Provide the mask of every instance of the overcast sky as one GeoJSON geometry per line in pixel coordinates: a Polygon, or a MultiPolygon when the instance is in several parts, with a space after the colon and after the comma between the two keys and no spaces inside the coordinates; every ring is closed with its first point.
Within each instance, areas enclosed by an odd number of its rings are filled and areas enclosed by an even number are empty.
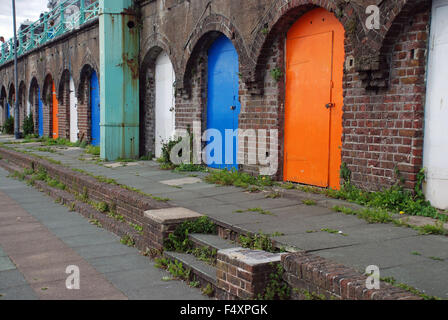
{"type": "MultiPolygon", "coordinates": [[[[17,29],[21,23],[27,19],[34,21],[38,19],[41,12],[47,11],[47,0],[16,0],[16,7],[17,25],[17,29]]],[[[9,39],[13,37],[13,29],[12,6],[12,0],[0,0],[0,36],[4,36],[5,39],[9,39]]]]}

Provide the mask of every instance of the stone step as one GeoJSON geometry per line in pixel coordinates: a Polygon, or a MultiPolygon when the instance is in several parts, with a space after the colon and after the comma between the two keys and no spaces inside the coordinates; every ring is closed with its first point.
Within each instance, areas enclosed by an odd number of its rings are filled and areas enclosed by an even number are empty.
{"type": "Polygon", "coordinates": [[[204,262],[199,260],[192,255],[184,253],[165,251],[164,254],[165,257],[171,260],[176,260],[182,263],[185,268],[190,268],[193,273],[198,279],[201,283],[202,287],[209,283],[216,288],[217,283],[216,268],[204,262]]]}
{"type": "Polygon", "coordinates": [[[193,242],[195,247],[207,247],[211,249],[216,249],[216,251],[224,249],[228,249],[232,248],[239,247],[239,245],[230,240],[226,240],[222,238],[217,235],[209,234],[190,234],[189,239],[193,242]]]}

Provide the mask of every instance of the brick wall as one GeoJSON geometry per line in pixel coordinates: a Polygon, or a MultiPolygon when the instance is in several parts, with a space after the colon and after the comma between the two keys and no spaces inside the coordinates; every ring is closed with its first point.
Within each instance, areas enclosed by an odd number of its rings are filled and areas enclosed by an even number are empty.
{"type": "MultiPolygon", "coordinates": [[[[262,94],[253,94],[244,82],[240,80],[240,89],[241,111],[239,119],[239,128],[242,130],[256,130],[263,129],[267,130],[267,150],[270,151],[270,139],[269,130],[273,129],[278,131],[278,139],[277,146],[273,147],[278,153],[279,164],[283,164],[283,150],[284,132],[283,128],[284,120],[284,104],[285,84],[284,77],[285,73],[284,68],[285,63],[284,58],[284,43],[283,38],[279,37],[274,40],[269,51],[264,52],[266,62],[263,83],[261,90],[262,94]],[[283,75],[278,81],[274,79],[271,73],[275,68],[281,71],[283,75]]],[[[258,165],[252,165],[248,163],[249,155],[253,156],[257,151],[257,149],[249,148],[247,142],[240,141],[239,144],[240,149],[238,153],[242,163],[241,170],[254,175],[259,175],[259,169],[258,165]]],[[[282,179],[283,167],[280,165],[276,178],[282,179]]]]}
{"type": "Polygon", "coordinates": [[[285,271],[283,277],[292,289],[292,299],[303,300],[310,294],[316,294],[325,297],[325,299],[344,300],[421,300],[423,299],[405,290],[395,287],[383,282],[380,283],[380,289],[367,289],[366,284],[367,276],[359,273],[352,269],[312,254],[301,252],[282,256],[282,264],[285,271]]]}
{"type": "MultiPolygon", "coordinates": [[[[346,163],[352,172],[352,181],[363,188],[374,190],[394,184],[397,180],[395,168],[399,170],[408,188],[414,188],[416,180],[416,175],[422,165],[423,130],[425,92],[425,70],[428,33],[429,9],[425,9],[420,12],[414,12],[414,16],[411,20],[405,19],[396,22],[395,32],[385,44],[385,57],[389,63],[389,85],[388,89],[369,90],[364,87],[360,75],[353,71],[346,71],[344,75],[344,93],[343,140],[342,161],[346,163]]],[[[347,45],[347,55],[354,54],[347,45]]]]}
{"type": "Polygon", "coordinates": [[[175,108],[176,116],[175,120],[176,124],[176,129],[187,129],[189,126],[192,127],[193,121],[200,121],[202,124],[202,131],[206,130],[206,125],[207,121],[206,114],[206,105],[207,97],[206,93],[207,75],[207,60],[204,52],[195,66],[195,68],[192,72],[191,79],[189,83],[191,87],[191,94],[183,94],[179,91],[176,96],[176,104],[175,108]]]}

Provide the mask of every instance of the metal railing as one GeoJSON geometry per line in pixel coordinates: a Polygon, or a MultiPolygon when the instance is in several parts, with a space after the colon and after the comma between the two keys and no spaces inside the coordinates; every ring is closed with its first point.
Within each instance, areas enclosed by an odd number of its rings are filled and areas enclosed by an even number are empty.
{"type": "MultiPolygon", "coordinates": [[[[82,25],[97,17],[99,13],[99,0],[64,0],[51,11],[43,14],[38,20],[22,30],[19,30],[17,37],[17,46],[18,56],[22,55],[68,32],[78,29],[82,25]]],[[[14,57],[14,38],[2,44],[0,50],[0,65],[12,60],[14,57]]]]}

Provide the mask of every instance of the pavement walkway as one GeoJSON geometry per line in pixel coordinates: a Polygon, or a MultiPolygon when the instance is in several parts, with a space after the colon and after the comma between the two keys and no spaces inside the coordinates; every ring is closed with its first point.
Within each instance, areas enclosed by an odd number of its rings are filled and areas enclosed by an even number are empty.
{"type": "MultiPolygon", "coordinates": [[[[95,175],[100,175],[115,179],[118,183],[139,189],[144,192],[157,196],[171,198],[170,204],[181,206],[215,218],[230,225],[253,232],[278,233],[283,235],[275,238],[278,242],[308,251],[364,272],[367,266],[374,265],[380,267],[381,277],[393,277],[399,282],[410,285],[430,295],[448,298],[448,252],[448,237],[431,235],[419,235],[416,230],[387,224],[369,224],[363,220],[332,211],[324,203],[330,200],[320,196],[309,194],[304,197],[314,198],[318,204],[314,206],[304,205],[300,199],[281,198],[273,199],[265,198],[266,193],[249,193],[234,187],[220,187],[206,183],[199,179],[205,174],[199,173],[196,179],[189,174],[183,174],[160,170],[158,164],[152,161],[106,164],[97,163],[80,148],[60,148],[54,153],[37,151],[32,144],[13,146],[19,148],[26,148],[34,153],[60,161],[65,165],[74,168],[82,169],[95,175]],[[262,215],[255,212],[236,213],[249,208],[260,208],[271,211],[272,215],[262,215]],[[340,230],[344,234],[336,234],[320,231],[324,229],[340,230]]],[[[24,194],[18,194],[16,198],[22,198],[24,194]]]]}
{"type": "Polygon", "coordinates": [[[185,283],[177,281],[163,281],[162,278],[170,276],[166,271],[156,269],[152,260],[139,254],[138,250],[121,244],[118,236],[90,224],[88,220],[75,212],[70,212],[66,207],[55,203],[46,195],[20,181],[8,177],[8,172],[0,168],[0,300],[32,300],[36,299],[65,300],[89,299],[102,300],[122,300],[126,299],[147,300],[200,300],[209,298],[202,295],[199,289],[190,288],[185,283]],[[69,276],[66,272],[67,266],[75,266],[79,267],[80,283],[80,290],[68,290],[65,282],[69,276]]]}

